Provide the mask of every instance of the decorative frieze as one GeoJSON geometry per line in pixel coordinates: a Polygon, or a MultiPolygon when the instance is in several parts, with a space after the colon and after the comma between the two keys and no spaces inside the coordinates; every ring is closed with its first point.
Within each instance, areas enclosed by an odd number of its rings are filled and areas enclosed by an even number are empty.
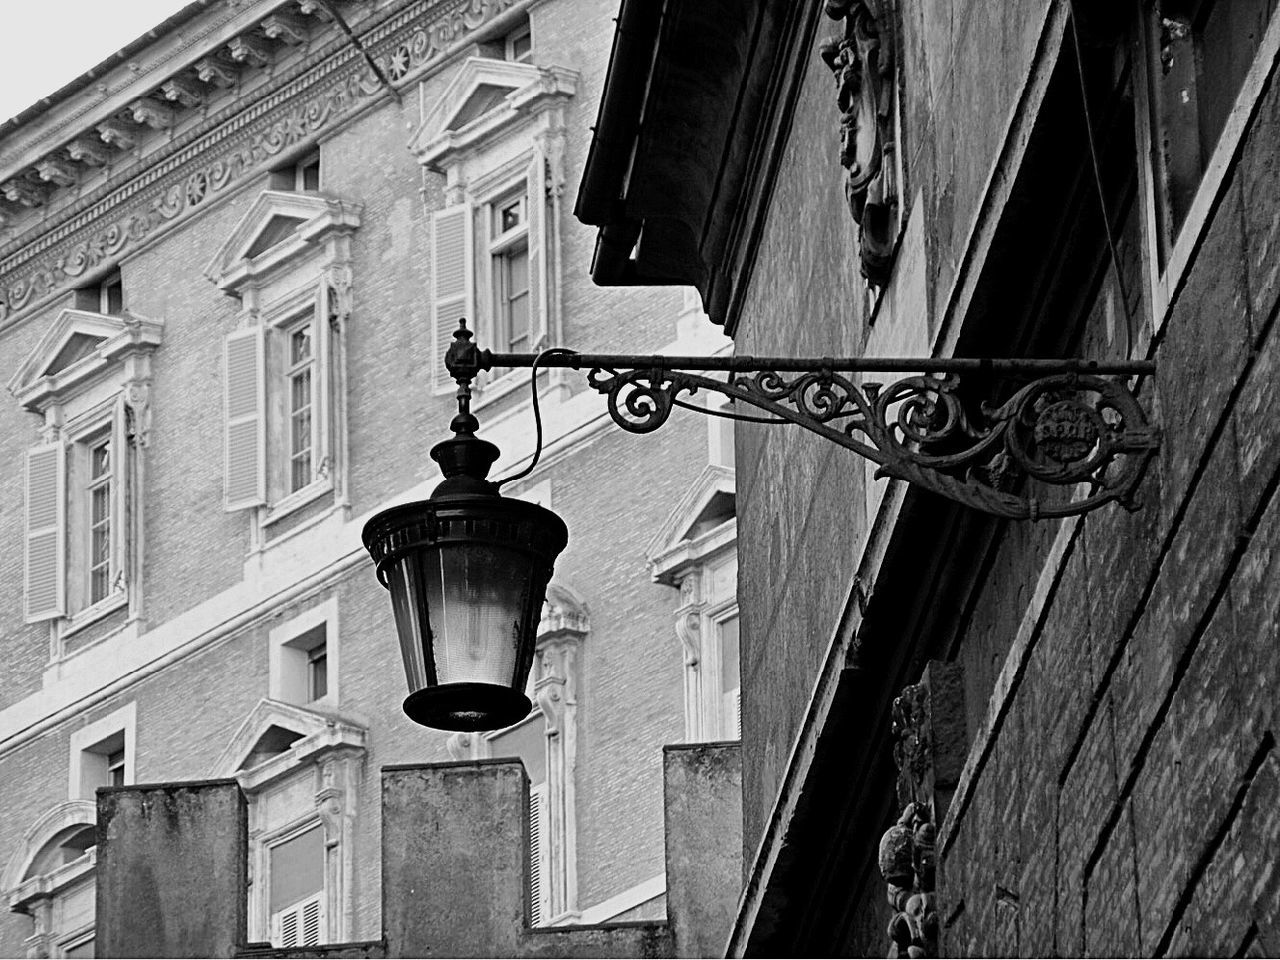
{"type": "MultiPolygon", "coordinates": [[[[121,183],[76,218],[79,223],[53,244],[28,244],[0,265],[0,324],[17,312],[75,283],[87,271],[154,236],[156,232],[271,163],[274,157],[384,92],[381,82],[349,46],[341,45],[332,57],[308,67],[257,105],[245,107],[237,116],[193,140],[174,157],[142,173],[136,181],[121,183]],[[86,238],[80,225],[93,226],[93,234],[86,238]]],[[[385,68],[397,47],[407,47],[412,71],[437,58],[466,35],[514,5],[519,0],[419,0],[369,33],[365,40],[372,55],[385,68]]],[[[116,119],[97,125],[102,140],[121,150],[131,150],[136,142],[136,128],[116,119]]],[[[228,85],[235,82],[235,68],[215,56],[198,62],[195,69],[202,82],[228,85]]]]}

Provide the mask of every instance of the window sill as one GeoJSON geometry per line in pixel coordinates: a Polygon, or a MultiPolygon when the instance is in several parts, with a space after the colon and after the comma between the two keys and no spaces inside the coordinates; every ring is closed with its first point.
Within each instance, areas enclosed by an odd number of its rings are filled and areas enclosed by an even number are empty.
{"type": "Polygon", "coordinates": [[[128,594],[127,590],[122,589],[67,618],[62,625],[58,635],[64,639],[95,623],[104,617],[126,605],[128,601],[128,594]]]}
{"type": "Polygon", "coordinates": [[[332,492],[334,488],[331,476],[316,481],[294,492],[267,508],[260,524],[264,529],[281,520],[324,495],[332,492]]]}

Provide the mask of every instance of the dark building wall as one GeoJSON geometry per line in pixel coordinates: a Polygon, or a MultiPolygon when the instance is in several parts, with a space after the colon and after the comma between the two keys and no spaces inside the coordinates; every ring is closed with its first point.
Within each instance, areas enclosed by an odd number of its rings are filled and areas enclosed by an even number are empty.
{"type": "MultiPolygon", "coordinates": [[[[1159,337],[1155,388],[1163,433],[1162,451],[1143,487],[1144,509],[1131,515],[1109,507],[1073,525],[1055,525],[1062,552],[1037,628],[1027,633],[1001,719],[972,746],[969,792],[944,836],[942,860],[946,950],[955,954],[1124,952],[1216,955],[1275,950],[1277,815],[1276,692],[1280,674],[1276,642],[1280,505],[1275,496],[1278,450],[1274,414],[1277,360],[1274,248],[1280,225],[1275,146],[1280,128],[1280,99],[1273,80],[1260,106],[1159,337]]],[[[987,587],[992,602],[1029,593],[1028,577],[996,569],[987,587]]],[[[1011,638],[1017,625],[1008,620],[973,625],[965,643],[980,643],[984,629],[1011,638]]]]}

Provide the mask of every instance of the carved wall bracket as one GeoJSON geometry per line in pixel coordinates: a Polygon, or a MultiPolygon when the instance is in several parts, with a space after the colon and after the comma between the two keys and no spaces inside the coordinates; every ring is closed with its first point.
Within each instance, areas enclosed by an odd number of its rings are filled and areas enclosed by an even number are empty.
{"type": "Polygon", "coordinates": [[[843,34],[824,41],[818,54],[835,76],[840,123],[840,162],[846,171],[845,192],[850,211],[859,228],[859,255],[862,274],[872,286],[883,287],[890,277],[899,216],[895,126],[896,92],[891,0],[827,0],[825,11],[831,19],[844,22],[843,34]]]}

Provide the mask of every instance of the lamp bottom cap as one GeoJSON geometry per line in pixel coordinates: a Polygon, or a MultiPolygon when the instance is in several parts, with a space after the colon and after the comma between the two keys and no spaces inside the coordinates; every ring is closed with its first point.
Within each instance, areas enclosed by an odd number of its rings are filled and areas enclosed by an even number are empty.
{"type": "Polygon", "coordinates": [[[434,729],[471,732],[502,729],[526,718],[532,709],[531,701],[521,692],[505,686],[476,682],[458,682],[427,687],[410,694],[403,702],[403,711],[414,722],[434,729]]]}

